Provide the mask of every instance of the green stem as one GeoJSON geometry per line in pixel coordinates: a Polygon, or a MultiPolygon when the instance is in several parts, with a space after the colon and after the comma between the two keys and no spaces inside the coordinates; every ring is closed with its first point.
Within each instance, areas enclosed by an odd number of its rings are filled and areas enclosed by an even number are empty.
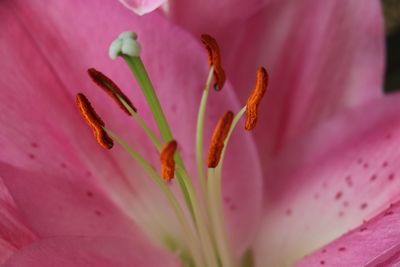
{"type": "MultiPolygon", "coordinates": [[[[211,238],[207,229],[203,223],[200,222],[205,221],[202,215],[200,210],[196,208],[199,207],[199,203],[197,203],[197,198],[194,191],[190,190],[191,187],[189,187],[188,194],[190,198],[193,202],[193,217],[197,218],[196,222],[196,227],[200,240],[203,245],[203,253],[208,266],[217,266],[216,259],[213,250],[211,238]]],[[[121,102],[127,109],[131,115],[138,123],[142,128],[151,140],[158,150],[162,149],[159,141],[152,131],[147,125],[127,103],[123,99],[119,97],[119,99],[121,102]]],[[[188,174],[184,168],[178,165],[176,175],[182,179],[189,180],[188,174]]]]}
{"type": "Polygon", "coordinates": [[[220,258],[223,266],[232,266],[232,255],[231,250],[229,246],[226,223],[224,219],[224,214],[222,194],[222,169],[225,153],[231,136],[238,122],[244,114],[246,110],[246,107],[243,107],[234,118],[226,138],[224,141],[224,147],[222,152],[220,161],[218,165],[215,169],[209,169],[208,173],[209,177],[208,185],[209,199],[210,203],[216,203],[211,208],[211,215],[214,235],[216,235],[218,250],[220,254],[220,258]]]}
{"type": "Polygon", "coordinates": [[[232,122],[232,124],[229,131],[227,136],[224,142],[224,147],[222,151],[220,161],[217,167],[216,168],[216,172],[218,178],[219,176],[219,180],[221,180],[221,176],[223,163],[225,154],[227,147],[228,144],[232,134],[237,124],[242,117],[246,111],[246,106],[244,106],[235,116],[232,122]]]}
{"type": "Polygon", "coordinates": [[[124,99],[119,96],[117,96],[119,100],[129,112],[131,116],[139,125],[141,127],[157,149],[159,151],[160,151],[162,147],[161,143],[154,133],[153,132],[134,110],[132,109],[130,105],[128,105],[124,99]]]}
{"type": "MultiPolygon", "coordinates": [[[[200,210],[195,191],[190,189],[189,194],[194,197],[192,198],[194,210],[194,217],[196,218],[195,223],[197,230],[198,234],[200,237],[200,241],[202,244],[203,254],[205,255],[205,259],[207,263],[206,267],[218,267],[218,261],[214,252],[213,249],[214,248],[210,233],[207,228],[205,223],[206,221],[201,210],[200,210]]],[[[187,172],[178,165],[177,168],[177,175],[184,176],[188,178],[187,172]]]]}
{"type": "Polygon", "coordinates": [[[206,200],[207,198],[207,184],[204,171],[203,148],[204,123],[205,116],[208,97],[209,93],[209,89],[213,76],[214,70],[213,66],[210,70],[206,83],[202,96],[199,108],[197,123],[196,132],[196,160],[198,172],[199,181],[201,186],[203,199],[206,200]]]}
{"type": "Polygon", "coordinates": [[[224,212],[222,203],[221,188],[220,180],[216,174],[216,170],[209,168],[208,171],[208,198],[210,203],[214,203],[210,207],[210,214],[213,232],[215,237],[215,240],[220,261],[222,266],[233,266],[233,262],[227,232],[226,226],[224,218],[224,212]]]}
{"type": "Polygon", "coordinates": [[[159,101],[152,84],[150,80],[146,70],[140,57],[122,56],[131,70],[137,81],[148,103],[152,113],[160,132],[162,138],[164,142],[168,142],[173,139],[172,133],[167,122],[166,118],[162,109],[159,101]]]}
{"type": "MultiPolygon", "coordinates": [[[[170,129],[163,111],[153,86],[150,80],[146,70],[140,57],[132,57],[123,55],[123,57],[131,71],[135,77],[148,103],[162,138],[164,142],[168,142],[173,139],[172,133],[170,129]]],[[[193,209],[191,199],[188,192],[188,181],[186,181],[181,177],[177,176],[177,179],[185,200],[185,202],[193,218],[193,209]]],[[[178,152],[177,151],[175,159],[179,165],[184,166],[183,162],[178,152]]]]}
{"type": "MultiPolygon", "coordinates": [[[[200,248],[198,247],[198,243],[191,230],[189,225],[186,220],[182,209],[177,200],[172,192],[168,187],[163,180],[147,161],[136,152],[135,150],[119,137],[111,131],[105,128],[104,130],[134,158],[150,175],[150,177],[153,181],[161,190],[173,209],[184,232],[184,238],[186,238],[186,244],[188,245],[191,252],[197,265],[199,263],[203,264],[203,258],[199,254],[200,248]]],[[[202,264],[197,266],[203,266],[202,264]]]]}

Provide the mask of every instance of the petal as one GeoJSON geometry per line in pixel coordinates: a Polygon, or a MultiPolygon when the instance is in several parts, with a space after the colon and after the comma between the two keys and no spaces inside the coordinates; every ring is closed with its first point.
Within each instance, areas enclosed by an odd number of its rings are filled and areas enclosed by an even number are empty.
{"type": "Polygon", "coordinates": [[[26,224],[41,237],[66,235],[101,236],[135,236],[140,239],[140,235],[135,232],[134,225],[111,203],[109,199],[104,197],[94,185],[89,183],[84,177],[79,177],[80,174],[73,171],[61,173],[53,173],[44,171],[40,172],[26,171],[1,163],[0,166],[0,173],[20,210],[26,224]],[[74,182],[71,177],[75,177],[79,182],[74,182]]]}
{"type": "Polygon", "coordinates": [[[205,32],[210,33],[210,31],[199,32],[200,29],[218,29],[238,20],[243,20],[257,12],[269,3],[272,0],[253,0],[249,1],[231,0],[222,0],[218,1],[206,0],[193,0],[189,1],[181,0],[170,0],[165,4],[164,9],[165,13],[172,19],[183,26],[196,34],[200,34],[205,32]],[[214,25],[207,25],[211,20],[214,25]]]}
{"type": "Polygon", "coordinates": [[[34,234],[25,224],[18,211],[14,202],[10,196],[8,191],[4,185],[2,180],[0,180],[0,264],[3,264],[10,256],[23,247],[29,244],[38,238],[34,234]]]}
{"type": "Polygon", "coordinates": [[[15,267],[19,266],[34,267],[52,267],[56,266],[71,267],[89,267],[93,266],[100,267],[120,267],[137,266],[156,267],[161,266],[172,267],[179,266],[174,257],[136,241],[112,238],[61,237],[42,240],[24,248],[13,256],[8,262],[3,265],[5,267],[15,267]]]}
{"type": "MultiPolygon", "coordinates": [[[[42,171],[44,166],[51,170],[50,174],[65,172],[64,163],[79,174],[68,178],[74,184],[85,176],[88,169],[95,177],[88,177],[89,183],[104,192],[130,216],[134,218],[148,209],[142,203],[153,206],[154,214],[142,219],[143,225],[155,224],[164,220],[164,208],[160,202],[165,200],[152,185],[146,185],[146,177],[123,150],[118,148],[105,152],[97,147],[88,129],[72,106],[73,100],[71,96],[81,91],[89,95],[98,113],[102,115],[106,124],[136,148],[155,166],[159,165],[158,155],[137,126],[131,125],[130,121],[102,92],[98,92],[86,75],[86,69],[93,65],[114,79],[131,98],[143,119],[151,122],[151,115],[136,84],[122,60],[114,63],[107,56],[108,45],[122,31],[135,28],[143,48],[142,56],[170,122],[190,171],[194,174],[195,164],[193,155],[197,109],[207,74],[207,57],[203,47],[186,32],[155,13],[139,18],[114,1],[91,3],[75,1],[55,1],[50,3],[13,1],[4,2],[4,10],[12,10],[1,17],[8,23],[2,36],[6,43],[6,78],[2,85],[6,90],[7,104],[1,122],[5,126],[0,135],[5,148],[1,159],[15,166],[42,171]],[[24,64],[28,55],[34,67],[24,64]],[[23,93],[16,95],[13,88],[19,88],[23,93]],[[21,79],[13,79],[16,72],[21,79]],[[141,211],[135,212],[138,205],[141,211]],[[19,40],[17,47],[14,40],[19,40]],[[43,113],[47,110],[55,111],[43,113]]],[[[239,250],[243,250],[250,241],[252,235],[245,230],[252,229],[260,215],[261,195],[262,190],[260,168],[255,146],[251,137],[242,132],[235,135],[225,166],[224,195],[228,203],[226,211],[229,218],[232,238],[239,250]],[[244,174],[253,179],[243,179],[244,174]],[[244,198],[243,191],[249,196],[244,198]]],[[[217,118],[227,109],[239,110],[239,105],[228,83],[222,94],[213,96],[208,109],[206,132],[209,136],[217,118]]]]}
{"type": "Polygon", "coordinates": [[[356,109],[346,111],[331,120],[324,123],[309,135],[292,144],[285,150],[266,175],[269,179],[266,185],[266,214],[258,249],[259,257],[272,266],[280,266],[280,264],[291,264],[305,255],[335,239],[375,215],[394,201],[399,200],[400,171],[397,163],[400,159],[400,124],[398,120],[400,95],[373,102],[356,109]]]}
{"type": "MultiPolygon", "coordinates": [[[[191,14],[189,18],[200,17],[201,25],[192,28],[193,19],[180,23],[196,35],[206,32],[214,35],[219,42],[221,47],[223,64],[236,92],[243,104],[254,84],[256,69],[261,65],[266,67],[270,74],[270,84],[264,103],[260,105],[261,112],[259,125],[255,130],[257,144],[264,163],[270,162],[268,156],[277,152],[294,137],[305,132],[342,109],[364,103],[382,95],[384,60],[384,32],[380,1],[373,0],[366,3],[358,1],[348,1],[341,3],[334,0],[322,1],[307,0],[303,1],[281,0],[283,1],[270,1],[266,7],[247,19],[237,19],[228,7],[223,13],[231,16],[233,21],[219,26],[219,16],[211,16],[203,19],[204,14],[191,14]]],[[[189,6],[193,1],[187,1],[189,6]]]]}
{"type": "Polygon", "coordinates": [[[134,12],[139,15],[143,15],[145,14],[153,11],[164,3],[167,0],[120,0],[121,3],[126,7],[134,12]]]}
{"type": "Polygon", "coordinates": [[[391,206],[374,218],[325,247],[307,257],[295,266],[341,266],[345,267],[360,266],[370,267],[387,266],[397,266],[400,262],[400,230],[398,226],[400,221],[400,203],[398,202],[391,206]]]}

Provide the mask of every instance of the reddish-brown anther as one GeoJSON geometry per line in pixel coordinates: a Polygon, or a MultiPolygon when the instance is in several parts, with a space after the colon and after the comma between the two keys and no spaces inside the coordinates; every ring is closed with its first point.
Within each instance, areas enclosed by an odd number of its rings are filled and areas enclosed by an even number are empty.
{"type": "Polygon", "coordinates": [[[258,116],[258,108],[261,101],[266,91],[268,83],[268,74],[264,67],[260,67],[257,72],[257,75],[256,84],[251,95],[250,96],[247,101],[246,108],[246,114],[245,129],[249,131],[255,128],[257,122],[258,116]]]}
{"type": "Polygon", "coordinates": [[[124,99],[122,100],[135,112],[137,112],[137,110],[134,106],[130,100],[113,81],[108,77],[99,71],[93,68],[88,69],[88,71],[89,75],[95,83],[107,93],[118,105],[123,111],[129,115],[131,115],[129,111],[125,106],[120,99],[124,99]]]}
{"type": "Polygon", "coordinates": [[[212,136],[210,145],[208,153],[208,159],[207,164],[208,168],[215,168],[218,164],[220,160],[223,148],[224,148],[224,142],[228,135],[234,117],[232,111],[227,111],[219,120],[215,128],[212,136]]]}
{"type": "Polygon", "coordinates": [[[225,82],[226,78],[225,73],[222,67],[221,62],[221,58],[219,46],[214,38],[207,34],[203,34],[202,36],[201,34],[201,40],[208,52],[208,57],[209,65],[214,67],[214,78],[215,82],[214,85],[214,89],[219,92],[222,88],[225,82]]]}
{"type": "Polygon", "coordinates": [[[165,145],[162,149],[160,153],[161,169],[161,174],[164,180],[168,182],[172,180],[174,176],[175,170],[175,164],[174,155],[176,151],[177,147],[177,143],[174,139],[166,144],[165,145]]]}
{"type": "Polygon", "coordinates": [[[91,104],[85,95],[80,92],[76,97],[76,103],[79,111],[82,117],[92,130],[98,144],[104,148],[109,149],[113,148],[113,141],[106,132],[103,128],[105,125],[103,121],[93,108],[91,104]]]}

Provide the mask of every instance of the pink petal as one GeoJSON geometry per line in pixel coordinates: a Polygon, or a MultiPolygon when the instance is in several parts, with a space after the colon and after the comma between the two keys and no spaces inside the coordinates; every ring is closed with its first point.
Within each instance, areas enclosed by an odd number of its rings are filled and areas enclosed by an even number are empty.
{"type": "Polygon", "coordinates": [[[139,15],[143,15],[145,14],[153,11],[164,3],[167,0],[120,0],[121,3],[126,7],[134,12],[139,15]]]}
{"type": "Polygon", "coordinates": [[[198,35],[205,32],[198,31],[200,30],[208,29],[207,33],[213,33],[217,30],[234,22],[239,20],[241,21],[256,13],[268,4],[272,0],[251,0],[247,1],[233,0],[222,0],[218,1],[208,0],[192,0],[188,1],[182,0],[169,0],[164,7],[164,11],[170,18],[187,28],[192,32],[198,35]],[[212,26],[208,23],[212,21],[212,26]]]}
{"type": "Polygon", "coordinates": [[[170,267],[174,267],[179,266],[174,256],[172,256],[155,248],[151,248],[139,242],[130,240],[111,238],[63,237],[55,238],[45,239],[26,247],[13,256],[7,263],[1,266],[8,267],[53,267],[57,266],[68,267],[127,267],[136,266],[157,267],[161,266],[170,267]]]}
{"type": "Polygon", "coordinates": [[[398,266],[400,262],[400,230],[398,226],[400,221],[400,203],[396,202],[376,217],[360,226],[332,243],[309,256],[295,266],[322,266],[331,267],[336,266],[351,267],[356,266],[375,267],[398,266]]]}
{"type": "Polygon", "coordinates": [[[11,198],[8,191],[2,181],[0,179],[0,264],[2,264],[13,254],[24,246],[28,245],[32,242],[38,238],[27,227],[23,222],[22,218],[17,209],[14,202],[11,198]]]}
{"type": "MultiPolygon", "coordinates": [[[[133,29],[137,31],[143,47],[142,56],[159,95],[190,171],[194,174],[194,131],[200,95],[206,79],[208,70],[206,53],[197,40],[156,13],[139,18],[114,1],[95,4],[76,0],[45,3],[41,1],[5,1],[1,10],[11,10],[2,14],[5,27],[2,36],[5,46],[2,64],[5,64],[1,86],[7,90],[0,96],[5,98],[5,110],[0,116],[2,125],[0,141],[3,147],[0,159],[24,169],[42,172],[45,167],[50,175],[60,172],[59,179],[55,179],[55,183],[87,184],[99,189],[99,193],[108,195],[129,216],[136,215],[131,206],[143,198],[146,203],[155,201],[156,213],[163,209],[152,185],[146,185],[147,178],[126,153],[117,147],[110,152],[102,150],[95,143],[89,129],[77,114],[72,96],[81,91],[88,95],[99,114],[103,115],[106,124],[141,152],[155,166],[159,165],[157,153],[137,127],[103,93],[98,91],[85,73],[88,67],[93,66],[114,78],[128,94],[145,120],[152,121],[149,111],[134,80],[122,60],[113,63],[107,56],[108,44],[122,31],[133,29]],[[15,94],[15,88],[19,89],[21,94],[15,94]],[[26,58],[31,60],[26,66],[26,58]],[[88,171],[93,174],[88,178],[88,171]],[[70,176],[72,169],[75,175],[70,176]],[[133,93],[128,89],[133,87],[133,93]]],[[[261,176],[255,146],[250,136],[242,132],[234,136],[225,167],[224,195],[227,202],[227,212],[232,238],[240,251],[247,246],[252,236],[246,229],[253,229],[260,215],[261,195],[261,176]],[[248,176],[253,179],[242,179],[248,176]]],[[[206,132],[210,134],[217,118],[228,108],[236,111],[240,108],[228,83],[221,95],[212,94],[208,112],[206,132]]],[[[93,214],[93,209],[88,209],[89,214],[93,214]]]]}
{"type": "Polygon", "coordinates": [[[265,186],[267,202],[263,234],[260,239],[258,252],[260,257],[272,266],[278,266],[284,262],[290,264],[316,249],[330,242],[378,213],[394,201],[399,200],[400,176],[399,167],[397,163],[400,159],[400,124],[398,119],[400,95],[386,98],[342,113],[333,119],[324,123],[311,134],[293,143],[285,150],[266,175],[270,178],[265,186]]]}
{"type": "Polygon", "coordinates": [[[41,237],[66,235],[103,236],[119,236],[123,237],[130,236],[138,238],[144,238],[135,231],[135,226],[110,202],[109,198],[105,198],[101,191],[93,184],[88,181],[78,173],[72,170],[68,172],[58,173],[43,170],[42,172],[25,171],[2,163],[0,166],[0,172],[16,203],[27,226],[34,231],[41,237]]]}
{"type": "MultiPolygon", "coordinates": [[[[228,24],[212,12],[205,14],[201,12],[193,14],[186,13],[188,19],[179,22],[196,36],[205,32],[215,35],[221,46],[223,64],[240,100],[244,104],[254,83],[256,70],[261,64],[269,70],[271,82],[265,100],[261,105],[260,123],[255,132],[258,147],[264,163],[270,162],[268,156],[278,151],[292,138],[305,132],[342,109],[364,103],[382,95],[382,82],[384,63],[384,41],[383,20],[379,0],[373,0],[366,3],[357,1],[347,1],[343,3],[334,0],[322,1],[307,0],[303,1],[281,0],[283,1],[270,1],[267,6],[248,19],[238,19],[235,15],[236,7],[226,8],[222,13],[232,17],[228,24]]],[[[188,6],[194,1],[186,1],[188,6]]]]}

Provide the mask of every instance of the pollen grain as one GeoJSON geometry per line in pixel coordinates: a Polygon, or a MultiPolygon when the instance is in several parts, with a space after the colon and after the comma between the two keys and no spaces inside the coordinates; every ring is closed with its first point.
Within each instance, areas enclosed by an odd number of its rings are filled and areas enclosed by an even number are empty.
{"type": "Polygon", "coordinates": [[[109,149],[113,148],[113,141],[106,132],[103,128],[105,126],[104,122],[97,113],[96,113],[91,104],[85,95],[79,92],[76,97],[76,103],[79,111],[82,117],[92,130],[98,144],[104,148],[109,149]]]}
{"type": "Polygon", "coordinates": [[[91,77],[94,83],[95,83],[107,93],[118,105],[123,111],[129,115],[131,115],[129,111],[120,99],[124,99],[122,100],[135,112],[137,112],[137,110],[134,106],[130,100],[113,81],[108,77],[101,72],[93,68],[91,68],[87,70],[90,77],[91,77]]]}
{"type": "Polygon", "coordinates": [[[210,145],[208,153],[208,159],[207,164],[208,168],[215,168],[218,164],[220,160],[223,148],[224,148],[224,142],[226,138],[227,137],[234,117],[232,112],[231,111],[227,111],[219,120],[215,128],[212,136],[210,145]]]}
{"type": "Polygon", "coordinates": [[[168,182],[172,180],[174,176],[175,170],[175,164],[174,155],[177,149],[177,143],[174,139],[166,144],[165,145],[162,149],[160,153],[161,169],[161,174],[164,180],[168,182]]]}
{"type": "Polygon", "coordinates": [[[264,67],[260,67],[257,72],[257,75],[256,84],[251,95],[250,96],[247,101],[246,108],[246,114],[245,129],[249,131],[250,131],[255,128],[258,118],[258,108],[261,101],[266,91],[268,83],[268,74],[264,67]]]}
{"type": "Polygon", "coordinates": [[[225,73],[222,67],[221,62],[221,58],[219,46],[214,38],[207,34],[202,34],[201,36],[201,40],[208,52],[208,57],[209,65],[214,67],[214,78],[215,82],[214,85],[214,89],[219,92],[222,88],[225,82],[226,78],[225,73]]]}

